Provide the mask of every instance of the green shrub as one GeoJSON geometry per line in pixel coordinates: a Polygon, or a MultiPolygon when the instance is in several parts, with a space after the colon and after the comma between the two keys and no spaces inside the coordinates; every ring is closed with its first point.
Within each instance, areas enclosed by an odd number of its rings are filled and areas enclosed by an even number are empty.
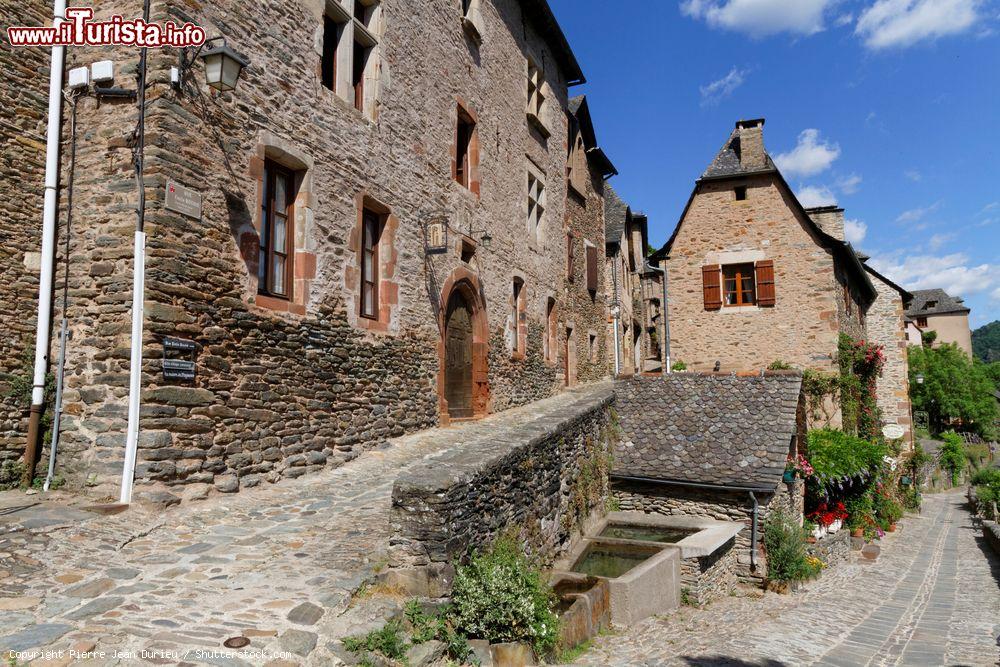
{"type": "Polygon", "coordinates": [[[428,615],[418,600],[410,600],[404,607],[404,614],[410,626],[412,640],[414,644],[422,644],[432,640],[439,640],[446,644],[448,657],[461,663],[468,661],[472,652],[467,639],[462,633],[455,629],[454,625],[449,616],[452,612],[451,607],[447,608],[437,615],[428,615]]]}
{"type": "Polygon", "coordinates": [[[976,472],[972,477],[970,483],[976,488],[976,494],[980,501],[987,503],[1000,503],[1000,469],[996,468],[985,468],[976,472]]]}
{"type": "Polygon", "coordinates": [[[846,523],[849,529],[853,530],[862,529],[867,529],[872,524],[874,515],[874,508],[872,498],[867,494],[862,494],[846,500],[845,506],[848,516],[846,523]]]}
{"type": "Polygon", "coordinates": [[[0,466],[0,491],[15,489],[20,487],[25,468],[21,459],[6,459],[0,466]]]}
{"type": "Polygon", "coordinates": [[[816,565],[807,558],[804,530],[787,514],[781,510],[776,510],[767,519],[764,532],[764,542],[767,554],[768,578],[773,581],[781,582],[800,581],[811,577],[818,573],[820,566],[816,565]]]}
{"type": "Polygon", "coordinates": [[[673,363],[671,367],[671,371],[679,372],[687,370],[687,366],[685,362],[681,361],[676,361],[678,362],[673,363]]]}
{"type": "Polygon", "coordinates": [[[559,634],[559,619],[553,610],[557,598],[540,573],[512,538],[499,538],[486,553],[473,554],[468,565],[460,565],[457,569],[453,593],[453,616],[457,629],[469,637],[488,640],[492,643],[498,643],[522,641],[531,643],[540,656],[546,655],[555,647],[559,634]]]}
{"type": "Polygon", "coordinates": [[[347,650],[356,653],[364,651],[376,652],[394,660],[404,660],[408,646],[403,636],[402,622],[398,619],[392,619],[381,629],[370,632],[366,635],[344,638],[343,643],[347,650]]]}
{"type": "Polygon", "coordinates": [[[767,370],[776,371],[785,370],[789,370],[793,367],[791,365],[779,359],[772,362],[767,368],[767,370]]]}
{"type": "Polygon", "coordinates": [[[828,428],[810,430],[807,437],[807,457],[815,472],[815,476],[820,483],[828,484],[849,478],[861,476],[871,478],[881,469],[886,452],[885,447],[879,444],[872,443],[839,430],[828,428]]]}
{"type": "Polygon", "coordinates": [[[938,459],[940,467],[949,473],[951,477],[953,485],[958,485],[961,473],[964,471],[966,464],[966,455],[963,441],[961,437],[953,431],[949,431],[942,434],[942,438],[944,442],[939,451],[938,459]]]}

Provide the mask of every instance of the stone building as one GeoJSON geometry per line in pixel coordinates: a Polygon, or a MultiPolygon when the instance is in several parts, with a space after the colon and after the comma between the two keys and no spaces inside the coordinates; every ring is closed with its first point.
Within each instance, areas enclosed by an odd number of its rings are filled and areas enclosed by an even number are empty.
{"type": "Polygon", "coordinates": [[[935,345],[953,343],[971,357],[973,357],[971,335],[968,317],[971,311],[964,303],[963,298],[950,296],[943,289],[931,289],[927,290],[914,290],[913,299],[906,312],[906,316],[912,320],[917,328],[924,332],[933,331],[937,334],[935,345]]]}
{"type": "Polygon", "coordinates": [[[868,340],[883,345],[885,357],[882,375],[877,380],[876,394],[877,404],[881,412],[883,425],[895,424],[903,429],[903,450],[913,449],[912,410],[909,395],[909,374],[905,309],[912,299],[913,295],[865,263],[866,268],[879,295],[868,310],[867,323],[868,340]]]}
{"type": "MultiPolygon", "coordinates": [[[[3,240],[0,256],[0,303],[3,307],[4,324],[0,331],[0,462],[19,457],[23,450],[28,406],[24,397],[11,395],[15,388],[31,382],[38,283],[38,270],[45,167],[45,131],[47,116],[48,50],[39,48],[11,48],[4,30],[0,35],[0,180],[4,193],[0,200],[0,230],[3,240]]],[[[47,23],[46,3],[37,1],[0,0],[0,14],[9,25],[41,25],[47,23]]]]}
{"type": "Polygon", "coordinates": [[[681,361],[694,370],[760,371],[778,359],[797,368],[835,371],[839,333],[864,338],[866,312],[877,294],[867,273],[851,247],[836,236],[837,215],[826,209],[805,210],[764,148],[763,119],[740,121],[695,187],[672,237],[652,258],[666,266],[669,280],[669,317],[672,360],[681,361]]]}
{"type": "Polygon", "coordinates": [[[724,578],[733,574],[746,581],[761,581],[767,570],[760,544],[761,529],[769,513],[779,507],[798,517],[802,516],[804,492],[802,480],[782,481],[788,455],[796,455],[805,433],[805,409],[801,373],[794,371],[770,371],[754,375],[683,372],[660,377],[638,377],[615,382],[616,404],[623,434],[615,449],[611,477],[613,499],[622,511],[635,511],[674,516],[690,516],[745,523],[746,528],[709,563],[704,563],[706,579],[724,578]]]}
{"type": "Polygon", "coordinates": [[[612,291],[610,315],[608,321],[608,342],[618,353],[613,361],[616,374],[631,375],[659,369],[661,347],[657,338],[660,296],[659,288],[651,284],[649,270],[646,265],[646,249],[648,245],[648,219],[646,215],[633,209],[621,199],[613,189],[609,187],[605,199],[606,279],[612,291]]]}
{"type": "MultiPolygon", "coordinates": [[[[156,0],[151,20],[192,21],[250,60],[235,90],[221,93],[206,87],[200,61],[181,68],[180,84],[171,84],[171,69],[179,64],[177,49],[149,50],[145,169],[147,249],[142,394],[137,484],[210,484],[225,492],[342,463],[389,437],[527,403],[608,374],[610,354],[603,331],[609,294],[604,271],[603,181],[614,169],[597,147],[586,104],[570,101],[568,90],[585,78],[547,3],[527,0],[427,0],[305,0],[295,3],[227,4],[156,0]],[[195,380],[165,380],[163,362],[174,339],[194,342],[195,380]],[[201,206],[167,207],[167,199],[180,193],[201,206]]],[[[71,260],[70,328],[60,468],[72,481],[111,490],[121,473],[128,383],[132,238],[136,194],[129,149],[137,118],[134,100],[99,98],[93,90],[79,99],[77,167],[74,178],[76,235],[71,260]]],[[[115,87],[135,89],[137,51],[123,47],[71,48],[66,69],[108,59],[115,63],[115,87]]],[[[95,2],[96,17],[141,15],[141,0],[95,2]]]]}

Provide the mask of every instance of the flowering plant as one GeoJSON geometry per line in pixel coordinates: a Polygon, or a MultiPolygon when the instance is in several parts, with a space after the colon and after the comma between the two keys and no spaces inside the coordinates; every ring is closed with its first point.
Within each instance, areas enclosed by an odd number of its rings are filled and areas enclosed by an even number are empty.
{"type": "Polygon", "coordinates": [[[843,502],[838,502],[834,505],[824,502],[817,506],[815,510],[807,515],[808,519],[823,527],[827,527],[839,520],[843,521],[848,518],[848,513],[843,502]]]}
{"type": "Polygon", "coordinates": [[[794,471],[799,477],[806,478],[813,476],[815,472],[814,468],[804,456],[800,454],[797,458],[791,455],[788,456],[786,462],[786,471],[794,471]]]}

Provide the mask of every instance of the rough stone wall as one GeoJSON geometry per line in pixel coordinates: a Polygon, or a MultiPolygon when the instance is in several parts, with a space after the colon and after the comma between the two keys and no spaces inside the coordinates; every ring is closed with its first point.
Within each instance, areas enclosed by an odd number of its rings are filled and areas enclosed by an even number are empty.
{"type": "Polygon", "coordinates": [[[793,512],[794,516],[802,518],[802,483],[798,480],[793,484],[780,484],[775,495],[756,494],[759,505],[758,512],[758,538],[756,567],[752,567],[750,554],[752,518],[752,503],[748,494],[724,491],[718,491],[612,480],[612,496],[621,511],[639,511],[655,514],[704,517],[716,520],[742,522],[746,528],[736,536],[734,546],[737,576],[740,581],[761,584],[767,572],[766,557],[763,545],[763,531],[768,513],[779,508],[793,512]]]}
{"type": "Polygon", "coordinates": [[[791,193],[784,191],[772,176],[746,178],[747,200],[736,201],[732,182],[710,182],[701,184],[681,225],[666,264],[669,274],[672,359],[685,362],[691,370],[711,370],[718,360],[722,370],[761,370],[778,358],[798,368],[834,371],[839,326],[838,303],[841,299],[834,274],[834,260],[806,226],[806,221],[794,210],[791,193]],[[776,303],[775,307],[727,308],[709,312],[704,306],[702,267],[709,264],[723,264],[767,258],[774,261],[776,303]]]}
{"type": "Polygon", "coordinates": [[[846,529],[841,529],[837,533],[829,534],[814,544],[807,545],[807,553],[820,559],[829,567],[835,566],[849,559],[851,552],[851,540],[850,531],[846,529]]]}
{"type": "Polygon", "coordinates": [[[840,333],[846,334],[855,340],[866,340],[868,336],[867,327],[867,318],[869,314],[866,310],[869,306],[863,305],[863,301],[859,294],[856,284],[849,279],[846,272],[842,266],[838,265],[835,270],[836,288],[840,291],[841,297],[838,301],[837,312],[840,333]],[[844,284],[847,284],[847,296],[844,295],[844,284]]]}
{"type": "MultiPolygon", "coordinates": [[[[49,50],[37,48],[11,48],[4,30],[0,35],[0,204],[0,307],[4,314],[4,325],[0,331],[0,461],[21,456],[24,449],[27,424],[27,406],[8,396],[14,376],[31,378],[35,331],[37,319],[38,262],[41,240],[49,68],[49,50]]],[[[5,27],[13,25],[38,26],[51,24],[51,6],[37,0],[0,0],[0,11],[5,27]]]]}
{"type": "Polygon", "coordinates": [[[866,322],[869,340],[884,346],[885,362],[882,375],[877,382],[877,404],[881,411],[884,424],[897,424],[904,428],[904,450],[912,449],[913,442],[911,408],[909,397],[907,345],[904,320],[904,306],[900,293],[876,276],[870,276],[879,296],[869,309],[866,322]]]}
{"type": "MultiPolygon", "coordinates": [[[[321,85],[319,70],[323,1],[230,6],[156,0],[152,20],[194,21],[211,35],[225,34],[229,45],[252,60],[233,93],[217,94],[204,84],[203,64],[195,63],[180,92],[169,85],[169,70],[178,56],[172,49],[150,50],[146,161],[147,229],[146,326],[138,484],[211,483],[224,492],[342,462],[386,438],[437,424],[441,413],[437,385],[443,285],[469,275],[484,335],[478,341],[488,369],[476,382],[488,385],[494,411],[550,395],[563,387],[562,360],[542,361],[540,340],[547,298],[557,299],[559,351],[567,323],[575,323],[580,347],[605,295],[580,314],[565,285],[566,167],[566,84],[552,51],[512,0],[484,4],[484,43],[477,48],[462,31],[459,3],[384,0],[378,59],[377,101],[370,116],[359,112],[321,85]],[[263,160],[271,158],[296,171],[294,296],[288,303],[257,296],[257,253],[263,160]],[[361,321],[357,304],[358,231],[361,205],[377,207],[388,218],[380,247],[382,314],[378,323],[361,321]],[[458,105],[477,116],[479,195],[456,183],[450,173],[458,105]],[[188,384],[162,380],[162,337],[179,336],[199,343],[197,380],[188,384]],[[548,140],[526,124],[525,56],[529,51],[544,69],[548,88],[548,140]],[[529,242],[526,226],[527,158],[544,171],[548,203],[537,242],[529,242]],[[511,282],[517,276],[526,284],[529,339],[525,359],[510,359],[511,282]],[[165,209],[163,201],[168,178],[203,194],[203,213],[199,221],[165,209]],[[424,257],[421,222],[444,209],[452,227],[448,253],[424,257]],[[478,238],[488,229],[494,242],[463,258],[463,233],[478,238]]],[[[67,362],[66,422],[61,461],[72,482],[116,486],[124,440],[135,187],[124,138],[135,128],[134,103],[82,100],[75,217],[81,236],[73,277],[70,316],[73,339],[67,362]]],[[[70,66],[111,57],[119,74],[115,85],[133,87],[137,53],[126,49],[73,49],[70,66]]],[[[97,2],[97,16],[141,14],[139,0],[97,2]]],[[[580,362],[581,378],[596,379],[601,373],[580,362]]]]}
{"type": "Polygon", "coordinates": [[[681,572],[682,596],[686,593],[690,602],[697,605],[704,605],[714,600],[728,595],[736,586],[738,579],[738,556],[735,537],[708,556],[697,558],[686,558],[681,560],[681,572]]]}
{"type": "Polygon", "coordinates": [[[611,282],[603,269],[606,263],[604,236],[604,180],[592,169],[591,177],[585,183],[586,195],[582,197],[568,188],[566,204],[567,226],[573,234],[574,258],[572,267],[567,266],[565,291],[572,316],[568,318],[565,326],[574,330],[575,356],[575,370],[570,382],[592,382],[609,377],[609,367],[613,368],[612,348],[607,344],[606,327],[611,282]],[[588,291],[586,255],[588,246],[597,249],[597,292],[588,291]],[[572,281],[568,278],[571,269],[572,281]],[[591,335],[594,341],[591,347],[591,335]]]}
{"type": "Polygon", "coordinates": [[[592,512],[603,512],[607,498],[607,467],[615,431],[611,406],[614,399],[610,386],[588,390],[558,414],[545,416],[507,430],[471,438],[463,448],[451,450],[429,462],[409,468],[394,482],[391,521],[394,536],[389,553],[395,566],[425,566],[435,563],[449,563],[471,550],[484,547],[506,531],[515,531],[543,560],[552,560],[564,550],[592,512]]]}
{"type": "MultiPolygon", "coordinates": [[[[626,238],[623,233],[619,244],[613,247],[614,253],[608,257],[605,279],[609,289],[617,289],[617,304],[619,309],[618,328],[618,345],[620,366],[619,370],[620,374],[629,375],[636,372],[632,331],[633,322],[637,321],[641,311],[636,309],[637,300],[634,298],[637,276],[630,271],[627,255],[628,251],[626,238]]],[[[613,374],[614,371],[614,351],[615,347],[614,322],[612,317],[608,333],[608,346],[612,351],[608,366],[613,374]]]]}

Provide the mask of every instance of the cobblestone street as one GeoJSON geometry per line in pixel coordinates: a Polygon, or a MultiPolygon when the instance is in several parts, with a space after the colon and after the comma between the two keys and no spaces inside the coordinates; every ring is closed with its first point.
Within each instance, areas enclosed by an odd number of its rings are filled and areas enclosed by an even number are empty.
{"type": "Polygon", "coordinates": [[[1000,665],[1000,562],[974,530],[961,493],[926,496],[922,516],[904,519],[902,531],[885,537],[881,555],[875,564],[848,562],[829,572],[797,594],[783,597],[769,592],[759,601],[737,596],[715,602],[704,609],[685,608],[671,617],[648,620],[630,632],[604,638],[578,662],[590,665],[644,665],[739,666],[824,665],[832,667],[885,666],[1000,665]]]}
{"type": "MultiPolygon", "coordinates": [[[[107,654],[78,664],[137,664],[136,652],[157,652],[148,664],[337,664],[334,638],[370,629],[400,604],[392,596],[352,596],[385,562],[389,537],[388,510],[392,482],[404,465],[436,455],[484,429],[508,429],[560,408],[573,396],[568,394],[460,428],[407,436],[340,469],[230,496],[220,496],[159,513],[137,507],[116,516],[99,516],[81,509],[48,505],[20,508],[38,497],[18,496],[20,503],[0,511],[0,645],[4,650],[103,651],[107,654]],[[242,634],[252,642],[240,653],[223,648],[223,641],[242,634]]],[[[628,632],[604,637],[578,662],[593,665],[996,665],[1000,624],[999,561],[984,552],[959,493],[927,497],[923,516],[905,519],[902,530],[886,538],[877,564],[848,563],[828,573],[795,596],[729,597],[700,610],[686,607],[669,618],[651,619],[628,632]]],[[[18,664],[48,665],[76,663],[65,653],[18,664]]]]}

